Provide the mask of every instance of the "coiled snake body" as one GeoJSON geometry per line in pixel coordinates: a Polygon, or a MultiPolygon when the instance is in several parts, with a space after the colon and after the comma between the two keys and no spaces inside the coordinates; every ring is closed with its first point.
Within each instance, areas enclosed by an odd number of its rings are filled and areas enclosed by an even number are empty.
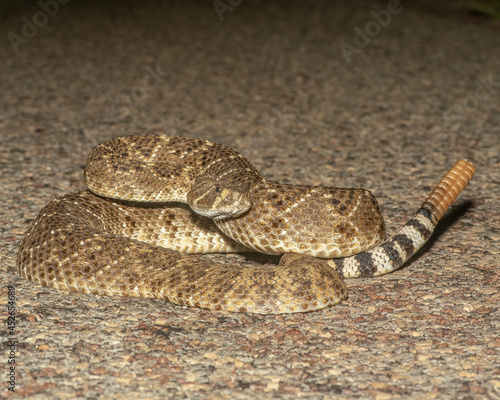
{"type": "Polygon", "coordinates": [[[400,231],[384,242],[384,224],[375,198],[368,190],[285,185],[265,180],[245,158],[232,149],[204,140],[156,135],[119,137],[103,143],[91,152],[85,172],[85,182],[90,190],[65,195],[48,204],[40,213],[22,240],[17,259],[17,268],[22,277],[42,285],[94,294],[162,298],[174,303],[218,310],[268,314],[312,311],[338,303],[347,297],[347,290],[341,278],[382,275],[398,268],[421,247],[430,236],[442,215],[472,177],[475,168],[467,161],[462,159],[444,176],[414,216],[400,231]],[[240,252],[257,251],[269,254],[284,254],[279,265],[268,264],[255,268],[215,263],[201,257],[179,253],[240,252]]]}

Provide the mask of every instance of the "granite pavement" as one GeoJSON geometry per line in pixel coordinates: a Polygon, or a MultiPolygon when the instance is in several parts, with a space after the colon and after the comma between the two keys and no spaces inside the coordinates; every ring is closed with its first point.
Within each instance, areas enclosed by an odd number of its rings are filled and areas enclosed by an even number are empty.
{"type": "MultiPolygon", "coordinates": [[[[1,0],[0,27],[0,269],[2,320],[7,321],[10,295],[16,324],[2,324],[1,398],[40,399],[344,399],[500,399],[499,275],[500,231],[500,22],[469,13],[459,2],[361,1],[252,1],[248,0],[119,2],[44,0],[37,2],[1,0]],[[271,316],[220,313],[178,306],[152,299],[99,297],[39,287],[18,277],[15,266],[16,250],[27,227],[44,205],[59,195],[83,188],[82,174],[88,152],[101,141],[116,136],[151,132],[205,138],[233,147],[249,158],[266,178],[287,183],[368,188],[378,197],[390,235],[414,214],[432,186],[455,161],[464,157],[475,163],[477,174],[444,218],[430,242],[405,267],[381,278],[349,280],[350,298],[338,306],[306,314],[271,316]]],[[[260,263],[269,258],[240,255],[210,255],[218,261],[260,263]]]]}

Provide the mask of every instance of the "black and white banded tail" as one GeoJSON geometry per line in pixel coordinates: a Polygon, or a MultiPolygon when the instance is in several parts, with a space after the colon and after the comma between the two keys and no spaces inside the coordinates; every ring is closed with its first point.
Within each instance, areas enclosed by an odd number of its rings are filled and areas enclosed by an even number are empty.
{"type": "Polygon", "coordinates": [[[471,179],[475,171],[474,166],[468,161],[464,159],[459,161],[451,168],[434,188],[413,217],[394,235],[378,246],[368,251],[348,258],[327,260],[329,265],[337,270],[340,275],[345,278],[352,278],[364,276],[375,276],[387,274],[397,269],[418,251],[430,237],[442,216],[471,179]]]}

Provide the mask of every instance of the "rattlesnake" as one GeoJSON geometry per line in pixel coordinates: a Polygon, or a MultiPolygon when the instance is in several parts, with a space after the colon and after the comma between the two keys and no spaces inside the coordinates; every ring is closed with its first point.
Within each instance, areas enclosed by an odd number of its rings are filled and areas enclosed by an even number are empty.
{"type": "Polygon", "coordinates": [[[21,243],[17,259],[18,272],[22,277],[44,286],[95,294],[163,298],[173,303],[218,310],[267,314],[312,311],[338,303],[347,297],[347,289],[341,278],[382,275],[398,268],[421,247],[430,236],[442,215],[475,173],[472,163],[461,159],[441,180],[416,213],[399,232],[384,242],[385,230],[377,201],[368,190],[286,185],[265,180],[248,160],[232,149],[205,140],[157,135],[140,135],[117,138],[103,143],[91,151],[84,176],[88,190],[61,196],[47,205],[31,225],[21,243]],[[283,254],[279,265],[269,264],[256,267],[218,264],[203,257],[179,253],[240,252],[257,251],[269,254],[283,254]]]}

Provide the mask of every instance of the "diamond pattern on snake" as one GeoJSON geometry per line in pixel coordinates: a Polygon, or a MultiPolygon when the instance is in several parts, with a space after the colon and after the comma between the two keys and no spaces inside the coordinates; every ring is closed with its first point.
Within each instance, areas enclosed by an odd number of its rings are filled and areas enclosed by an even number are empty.
{"type": "Polygon", "coordinates": [[[384,224],[377,201],[367,189],[287,185],[265,180],[248,160],[231,148],[205,140],[161,135],[136,135],[116,138],[100,144],[91,152],[84,174],[87,190],[61,196],[43,208],[22,239],[17,258],[17,270],[22,277],[40,285],[98,295],[160,298],[176,304],[224,311],[270,314],[314,311],[336,304],[348,298],[344,278],[384,275],[400,267],[428,240],[442,215],[471,179],[475,169],[468,160],[460,160],[444,176],[411,219],[394,235],[385,240],[384,224]],[[213,262],[194,253],[245,252],[254,251],[282,256],[278,265],[270,264],[254,267],[213,262]]]}

